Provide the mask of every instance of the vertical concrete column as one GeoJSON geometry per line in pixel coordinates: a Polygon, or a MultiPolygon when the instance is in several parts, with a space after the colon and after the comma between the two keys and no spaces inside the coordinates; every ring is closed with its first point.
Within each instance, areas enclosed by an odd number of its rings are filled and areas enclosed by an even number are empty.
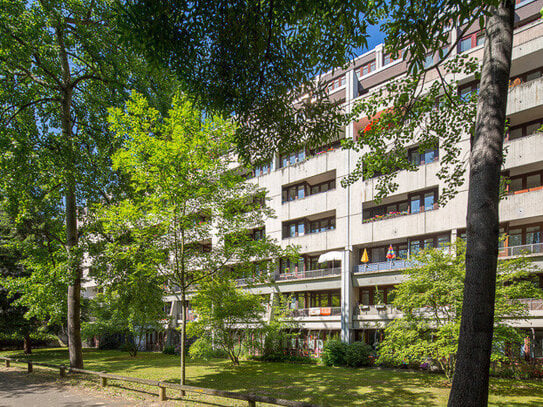
{"type": "Polygon", "coordinates": [[[449,47],[452,47],[450,55],[450,57],[454,57],[457,53],[458,47],[456,43],[458,36],[458,28],[453,27],[452,29],[451,27],[450,38],[450,42],[449,47]]]}
{"type": "Polygon", "coordinates": [[[383,44],[380,44],[375,47],[375,52],[376,68],[377,70],[381,68],[383,66],[384,46],[383,44]]]}
{"type": "MultiPolygon", "coordinates": [[[[352,339],[352,316],[353,288],[351,275],[352,261],[351,224],[352,220],[351,195],[351,189],[349,185],[345,190],[346,210],[345,245],[342,264],[341,277],[341,341],[349,343],[352,339]]],[[[352,102],[358,95],[358,80],[354,70],[349,70],[347,74],[346,105],[346,114],[352,110],[352,102]]],[[[346,154],[347,165],[346,168],[346,175],[350,173],[351,169],[352,152],[347,149],[346,154]]],[[[349,123],[346,128],[346,138],[353,138],[354,134],[354,123],[349,123]]]]}

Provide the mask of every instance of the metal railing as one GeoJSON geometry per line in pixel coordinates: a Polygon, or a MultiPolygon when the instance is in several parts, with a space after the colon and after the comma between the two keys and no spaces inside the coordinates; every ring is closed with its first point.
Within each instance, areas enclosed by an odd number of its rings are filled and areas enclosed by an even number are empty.
{"type": "Polygon", "coordinates": [[[292,280],[301,279],[314,278],[330,276],[337,275],[341,275],[341,267],[337,267],[335,268],[330,268],[324,269],[303,271],[288,273],[283,273],[276,276],[276,281],[292,280]]]}
{"type": "Polygon", "coordinates": [[[543,254],[543,243],[535,243],[533,244],[521,245],[504,247],[500,248],[498,255],[500,257],[507,257],[524,255],[528,255],[543,254]]]}
{"type": "Polygon", "coordinates": [[[390,261],[373,263],[369,263],[361,265],[354,266],[354,273],[373,272],[389,271],[390,270],[410,268],[416,266],[416,262],[408,260],[393,260],[395,261],[390,261]]]}
{"type": "Polygon", "coordinates": [[[107,373],[67,367],[63,365],[57,365],[24,359],[18,359],[6,357],[0,357],[0,359],[5,361],[5,366],[10,367],[11,362],[26,364],[28,373],[33,372],[33,366],[41,366],[49,368],[58,369],[61,377],[65,377],[67,373],[77,373],[100,377],[100,382],[102,387],[108,386],[108,379],[117,381],[132,382],[159,388],[158,397],[161,402],[167,400],[166,390],[167,388],[179,391],[183,398],[186,392],[216,396],[224,398],[247,401],[249,407],[256,407],[256,402],[282,406],[301,407],[316,407],[316,405],[305,402],[281,399],[267,396],[240,393],[214,389],[204,388],[154,380],[132,377],[123,376],[107,373]]]}
{"type": "Polygon", "coordinates": [[[532,298],[529,298],[525,299],[519,299],[518,301],[526,305],[528,310],[532,311],[535,310],[543,310],[543,299],[532,298]]]}
{"type": "Polygon", "coordinates": [[[313,308],[308,308],[294,309],[290,310],[291,316],[296,317],[301,317],[324,316],[336,316],[341,315],[341,307],[311,307],[313,308]]]}

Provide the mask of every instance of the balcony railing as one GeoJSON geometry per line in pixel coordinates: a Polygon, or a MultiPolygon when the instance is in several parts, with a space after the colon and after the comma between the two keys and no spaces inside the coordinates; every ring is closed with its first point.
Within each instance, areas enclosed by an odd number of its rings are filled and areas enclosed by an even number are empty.
{"type": "Polygon", "coordinates": [[[527,298],[529,299],[519,299],[519,303],[520,302],[526,305],[528,310],[532,311],[535,310],[543,310],[543,299],[531,298],[527,298]]]}
{"type": "Polygon", "coordinates": [[[276,277],[276,281],[294,280],[301,279],[314,278],[330,276],[337,275],[341,275],[341,267],[334,268],[330,268],[324,269],[303,271],[288,273],[284,273],[280,274],[276,277]]]}
{"type": "Polygon", "coordinates": [[[308,308],[296,309],[290,310],[293,317],[301,317],[324,316],[336,316],[341,315],[341,307],[314,307],[308,308]]]}
{"type": "Polygon", "coordinates": [[[400,269],[410,268],[415,266],[417,262],[406,260],[396,260],[392,261],[387,261],[383,262],[371,263],[360,265],[354,266],[354,273],[373,272],[379,272],[400,269]]]}
{"type": "Polygon", "coordinates": [[[501,248],[498,255],[500,257],[508,257],[513,256],[528,255],[543,254],[543,243],[536,243],[532,244],[514,246],[510,246],[501,248]]]}

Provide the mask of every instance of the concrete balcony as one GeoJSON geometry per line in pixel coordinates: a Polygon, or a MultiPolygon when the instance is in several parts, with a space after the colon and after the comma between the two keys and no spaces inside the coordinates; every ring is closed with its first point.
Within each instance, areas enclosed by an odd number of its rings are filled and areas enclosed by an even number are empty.
{"type": "Polygon", "coordinates": [[[323,330],[327,329],[332,330],[339,330],[341,326],[341,307],[314,307],[312,308],[306,308],[294,310],[291,310],[291,315],[295,321],[299,323],[301,328],[312,330],[323,330]]]}
{"type": "Polygon", "coordinates": [[[324,269],[303,271],[299,272],[295,272],[279,274],[275,279],[275,281],[297,281],[305,279],[324,278],[322,277],[339,276],[341,273],[341,267],[331,268],[324,269]]]}
{"type": "Polygon", "coordinates": [[[367,242],[385,242],[396,239],[431,233],[437,233],[454,228],[466,218],[463,210],[458,213],[452,211],[447,207],[411,214],[408,214],[365,223],[353,229],[352,232],[353,241],[357,244],[363,244],[367,242]]]}
{"type": "Polygon", "coordinates": [[[533,243],[535,244],[530,244],[514,246],[504,247],[499,251],[498,257],[501,258],[506,257],[529,256],[543,256],[543,243],[533,243]]]}
{"type": "Polygon", "coordinates": [[[503,147],[507,149],[505,160],[505,168],[509,169],[512,168],[530,164],[543,160],[543,133],[537,133],[532,135],[505,142],[503,147]]]}
{"type": "MultiPolygon", "coordinates": [[[[393,193],[393,196],[396,197],[401,194],[424,189],[439,185],[440,182],[436,175],[439,170],[439,161],[435,161],[430,163],[421,165],[418,167],[418,171],[400,171],[397,175],[394,181],[399,185],[398,190],[393,193]]],[[[364,201],[372,201],[377,193],[376,188],[378,181],[378,177],[363,181],[363,197],[364,201]]],[[[383,201],[384,203],[388,203],[388,199],[383,201]]]]}
{"type": "Polygon", "coordinates": [[[300,236],[282,239],[282,245],[289,245],[300,246],[300,253],[315,252],[320,252],[344,246],[342,243],[344,240],[345,231],[339,231],[336,227],[336,229],[315,233],[310,233],[300,236]]]}
{"type": "Polygon", "coordinates": [[[368,328],[382,328],[390,321],[397,318],[401,318],[403,314],[391,305],[389,304],[385,304],[381,305],[359,305],[353,308],[353,326],[355,329],[368,328]]]}
{"type": "Polygon", "coordinates": [[[340,159],[348,153],[339,149],[335,149],[315,156],[310,157],[301,162],[278,169],[277,172],[281,174],[281,184],[284,185],[294,183],[327,171],[336,170],[338,174],[344,174],[346,170],[339,168],[343,166],[346,160],[340,159]]]}
{"type": "Polygon", "coordinates": [[[393,260],[395,261],[378,262],[374,263],[370,263],[359,265],[354,266],[353,273],[370,273],[387,272],[393,270],[402,270],[407,268],[411,268],[416,266],[416,262],[408,260],[393,260]]]}
{"type": "Polygon", "coordinates": [[[319,213],[331,211],[337,209],[338,195],[344,194],[344,190],[336,188],[328,191],[306,196],[305,198],[297,199],[282,203],[281,209],[281,219],[293,219],[307,217],[319,213]]]}
{"type": "Polygon", "coordinates": [[[540,107],[543,103],[543,78],[539,78],[534,80],[521,84],[510,89],[508,94],[507,113],[506,113],[508,117],[521,112],[540,107]]]}
{"type": "Polygon", "coordinates": [[[500,221],[503,222],[541,216],[541,202],[543,202],[543,188],[539,187],[537,188],[532,188],[528,190],[518,191],[514,194],[509,196],[500,203],[500,221]]]}

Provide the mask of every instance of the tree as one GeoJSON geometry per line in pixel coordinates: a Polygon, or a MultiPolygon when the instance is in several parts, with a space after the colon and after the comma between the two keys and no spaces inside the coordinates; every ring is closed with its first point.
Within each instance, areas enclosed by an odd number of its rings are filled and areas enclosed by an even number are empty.
{"type": "MultiPolygon", "coordinates": [[[[454,254],[445,248],[424,250],[416,256],[417,267],[406,270],[407,279],[398,285],[394,293],[393,304],[403,315],[386,326],[384,340],[379,348],[380,361],[401,364],[407,362],[424,363],[431,359],[440,366],[450,381],[453,377],[458,349],[458,342],[463,303],[463,290],[466,271],[465,244],[460,238],[454,246],[454,254]]],[[[508,260],[500,261],[498,265],[492,359],[496,361],[505,359],[504,349],[506,344],[519,344],[523,338],[522,334],[509,323],[514,319],[521,319],[529,314],[526,306],[518,299],[527,298],[541,298],[543,293],[534,280],[536,269],[525,256],[508,260]]]]}
{"type": "Polygon", "coordinates": [[[130,335],[124,346],[134,358],[144,342],[146,332],[163,329],[167,316],[164,311],[164,304],[162,300],[163,292],[160,283],[151,279],[142,278],[138,273],[127,273],[127,281],[123,281],[116,284],[109,284],[101,288],[103,292],[97,294],[92,300],[90,307],[92,317],[89,322],[84,322],[82,328],[83,336],[89,338],[119,334],[130,335]]]}
{"type": "MultiPolygon", "coordinates": [[[[466,267],[463,314],[460,333],[455,375],[449,402],[450,406],[487,404],[490,360],[492,346],[498,239],[498,215],[501,167],[503,160],[503,140],[509,76],[511,61],[515,2],[508,0],[503,1],[471,2],[444,1],[431,3],[414,1],[408,3],[403,1],[391,2],[387,10],[388,20],[383,26],[387,35],[385,41],[389,50],[396,53],[403,49],[409,56],[410,73],[416,76],[417,82],[424,83],[425,73],[432,68],[439,72],[439,65],[450,53],[451,47],[444,51],[443,46],[448,43],[448,27],[457,26],[464,31],[477,21],[485,32],[485,49],[482,64],[475,122],[471,132],[470,171],[468,195],[466,267]],[[439,61],[428,68],[423,67],[428,54],[439,55],[439,61]]],[[[423,118],[417,115],[411,116],[413,101],[418,99],[423,86],[415,86],[397,98],[398,104],[379,117],[379,122],[387,123],[383,116],[400,116],[394,123],[402,125],[423,118]]],[[[373,149],[371,140],[375,140],[379,128],[381,136],[392,129],[381,126],[370,126],[358,142],[363,145],[369,140],[370,150],[387,158],[379,160],[381,172],[394,174],[397,154],[386,155],[389,149],[373,149]]],[[[399,130],[390,143],[400,154],[405,152],[401,149],[396,149],[396,145],[411,139],[413,135],[399,130]]],[[[443,129],[428,132],[427,143],[436,143],[443,129]]],[[[446,165],[454,162],[454,154],[449,154],[440,160],[446,165]]],[[[463,182],[461,176],[452,176],[450,186],[458,185],[463,182]]],[[[447,87],[443,86],[443,98],[453,99],[447,87]]],[[[463,117],[462,109],[456,109],[457,117],[463,117]]],[[[449,153],[451,144],[444,145],[449,153]]],[[[383,104],[384,109],[391,104],[383,104]]]]}
{"type": "MultiPolygon", "coordinates": [[[[181,384],[185,384],[185,350],[187,303],[187,292],[197,284],[203,284],[214,276],[239,276],[260,271],[265,276],[272,264],[267,260],[278,257],[282,251],[268,238],[255,240],[250,231],[263,225],[264,218],[273,214],[265,204],[265,192],[252,182],[245,182],[245,172],[239,168],[231,151],[234,126],[230,121],[214,116],[204,116],[182,95],[175,96],[167,116],[161,116],[156,109],[151,108],[144,97],[135,93],[124,109],[117,108],[110,111],[110,126],[123,145],[113,157],[114,168],[129,179],[131,190],[124,199],[104,206],[98,219],[103,229],[106,246],[119,246],[119,250],[135,250],[134,247],[145,247],[145,256],[140,256],[136,266],[153,263],[148,269],[167,279],[166,291],[178,296],[181,306],[181,384]]],[[[123,268],[119,268],[117,273],[110,273],[109,278],[124,278],[123,268]]]]}
{"type": "Polygon", "coordinates": [[[17,263],[22,254],[11,245],[5,243],[10,240],[9,232],[11,232],[5,223],[5,218],[0,218],[0,314],[2,317],[0,320],[0,332],[23,339],[24,354],[31,354],[32,348],[30,334],[35,331],[39,326],[37,319],[33,318],[28,319],[23,316],[28,310],[26,307],[19,305],[17,296],[11,295],[8,290],[4,287],[5,281],[18,278],[26,275],[28,272],[17,263]]]}
{"type": "Polygon", "coordinates": [[[213,1],[190,3],[174,0],[159,3],[145,0],[131,0],[120,10],[127,36],[151,59],[169,67],[176,73],[186,94],[201,108],[208,112],[234,115],[239,119],[236,139],[239,155],[248,161],[270,161],[275,151],[293,151],[305,143],[319,145],[338,133],[341,116],[340,103],[329,103],[325,84],[314,82],[314,75],[347,65],[354,54],[354,50],[367,45],[366,27],[378,20],[371,11],[372,4],[366,2],[300,1],[294,0],[283,2],[266,1],[228,2],[213,1]]]}
{"type": "Polygon", "coordinates": [[[258,335],[262,331],[264,323],[263,318],[265,309],[262,297],[237,288],[235,282],[227,280],[216,280],[201,286],[193,300],[193,305],[198,317],[196,321],[189,324],[188,331],[191,335],[211,343],[224,350],[234,365],[239,365],[239,359],[241,352],[254,335],[258,335]]]}
{"type": "MultiPolygon", "coordinates": [[[[112,1],[107,0],[47,1],[33,2],[21,0],[3,1],[0,10],[0,143],[3,152],[0,161],[2,203],[7,214],[17,223],[22,223],[37,216],[48,221],[33,229],[51,250],[48,257],[29,257],[33,274],[38,270],[51,276],[50,263],[55,262],[54,273],[63,272],[67,278],[67,317],[70,363],[74,367],[83,367],[80,331],[81,252],[79,245],[84,219],[84,207],[100,199],[108,199],[119,182],[110,170],[109,159],[114,148],[105,121],[107,106],[119,104],[124,98],[128,87],[135,87],[150,93],[163,85],[161,74],[150,75],[142,59],[122,46],[113,17],[112,1]]],[[[34,295],[29,289],[21,297],[34,295]]]]}
{"type": "MultiPolygon", "coordinates": [[[[161,7],[143,0],[132,3],[128,13],[134,28],[133,35],[164,63],[182,66],[177,72],[187,72],[186,90],[205,104],[224,107],[231,100],[236,108],[223,110],[237,113],[249,135],[254,128],[254,138],[238,137],[238,148],[244,157],[263,159],[257,146],[269,156],[273,150],[286,150],[300,142],[314,141],[310,138],[300,136],[291,125],[298,118],[310,118],[309,123],[316,123],[313,116],[304,114],[289,106],[288,98],[281,103],[275,103],[274,95],[295,94],[294,89],[307,78],[319,73],[324,61],[332,66],[343,59],[336,52],[339,48],[344,56],[351,44],[362,45],[365,30],[343,30],[345,19],[374,21],[382,17],[388,51],[403,52],[409,57],[410,73],[425,73],[424,62],[429,53],[444,57],[450,54],[451,48],[444,52],[443,47],[448,39],[449,26],[467,28],[478,21],[486,36],[478,112],[472,140],[469,195],[467,265],[464,317],[458,361],[457,377],[454,381],[450,405],[472,404],[485,405],[488,397],[488,371],[490,360],[498,231],[499,170],[503,159],[502,141],[512,45],[514,2],[510,0],[474,1],[468,3],[455,0],[435,1],[379,1],[362,4],[350,2],[348,6],[318,2],[280,3],[247,3],[228,7],[222,3],[209,5],[209,12],[198,4],[172,1],[161,7]],[[262,78],[270,78],[269,85],[257,90],[265,82],[246,80],[260,72],[262,78]],[[255,30],[231,30],[239,22],[255,30]],[[268,126],[254,125],[253,112],[268,126]],[[276,43],[280,45],[273,59],[268,56],[276,43]],[[247,92],[234,85],[238,79],[247,88],[247,92]],[[292,42],[297,53],[284,52],[292,42]],[[305,32],[304,41],[298,43],[296,34],[305,32]],[[243,105],[254,103],[255,108],[243,110],[243,105]],[[271,123],[278,123],[278,128],[287,132],[277,131],[271,123]],[[223,82],[229,86],[226,90],[219,88],[223,82]],[[206,92],[216,84],[220,85],[212,92],[206,92]],[[304,65],[293,63],[293,57],[304,65]],[[283,77],[294,77],[293,83],[283,77]],[[274,129],[267,133],[258,129],[274,129]],[[243,75],[245,67],[250,74],[243,75]],[[335,10],[342,11],[338,17],[335,10]]],[[[402,98],[407,107],[413,92],[402,98]]],[[[394,114],[409,113],[410,109],[399,109],[394,114]]],[[[317,110],[320,103],[308,104],[317,110]]],[[[394,159],[387,159],[389,164],[394,164],[394,159]]]]}

